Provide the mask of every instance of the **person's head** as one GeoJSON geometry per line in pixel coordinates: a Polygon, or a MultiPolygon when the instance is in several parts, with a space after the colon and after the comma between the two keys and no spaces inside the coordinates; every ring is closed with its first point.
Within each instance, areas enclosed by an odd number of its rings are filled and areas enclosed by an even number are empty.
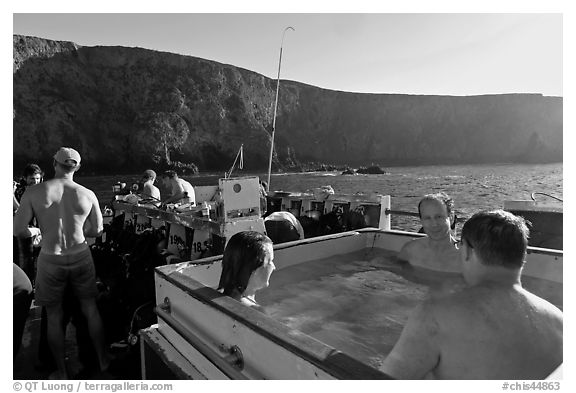
{"type": "Polygon", "coordinates": [[[164,185],[164,186],[168,187],[172,179],[178,179],[178,176],[176,172],[172,170],[166,170],[168,171],[164,171],[161,176],[161,180],[164,185]]]}
{"type": "Polygon", "coordinates": [[[156,177],[156,172],[150,169],[146,169],[148,170],[145,170],[142,176],[142,180],[143,182],[152,181],[152,183],[155,181],[156,177]]]}
{"type": "Polygon", "coordinates": [[[241,295],[249,288],[250,293],[268,286],[270,276],[275,267],[273,263],[274,254],[272,241],[265,235],[258,232],[250,231],[238,232],[230,238],[225,248],[222,263],[222,272],[219,284],[217,289],[223,289],[223,293],[228,296],[241,295]]]}
{"type": "Polygon", "coordinates": [[[79,153],[75,150],[71,148],[67,147],[61,147],[54,156],[54,165],[55,169],[60,171],[64,173],[72,173],[78,170],[80,166],[81,158],[79,153]]]}
{"type": "Polygon", "coordinates": [[[436,193],[434,194],[427,194],[419,201],[418,209],[421,223],[425,233],[431,238],[437,240],[450,235],[450,231],[452,226],[454,218],[455,220],[453,211],[454,203],[453,199],[444,193],[436,193]]]}
{"type": "Polygon", "coordinates": [[[38,184],[43,180],[44,173],[38,165],[34,164],[27,164],[23,172],[23,177],[25,181],[27,186],[38,184]]]}
{"type": "MultiPolygon", "coordinates": [[[[497,266],[515,270],[521,269],[524,264],[528,244],[529,232],[528,225],[523,218],[502,210],[477,212],[464,224],[461,235],[461,254],[464,260],[473,252],[481,264],[487,266],[497,266]]],[[[466,262],[462,269],[466,274],[466,262]]]]}

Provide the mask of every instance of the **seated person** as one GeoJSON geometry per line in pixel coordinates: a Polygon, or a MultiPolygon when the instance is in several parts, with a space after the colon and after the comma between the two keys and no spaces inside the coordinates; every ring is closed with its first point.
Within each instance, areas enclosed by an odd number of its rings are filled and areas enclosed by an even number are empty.
{"type": "Polygon", "coordinates": [[[379,369],[394,378],[405,379],[435,378],[440,379],[478,379],[539,380],[545,378],[563,362],[563,314],[557,307],[522,288],[520,278],[526,255],[529,232],[524,219],[502,210],[476,213],[464,224],[459,250],[463,274],[467,287],[458,293],[439,298],[426,300],[422,305],[418,306],[406,324],[398,341],[379,369]]]}
{"type": "Polygon", "coordinates": [[[272,241],[265,235],[258,232],[250,231],[243,231],[235,234],[231,237],[226,246],[224,251],[222,263],[222,271],[218,287],[224,294],[233,298],[250,307],[259,307],[255,299],[255,293],[259,290],[265,288],[269,285],[269,279],[275,267],[273,262],[274,254],[272,241]]]}
{"type": "Polygon", "coordinates": [[[161,202],[161,198],[160,191],[154,184],[156,177],[155,171],[149,169],[144,172],[142,178],[143,184],[142,197],[145,199],[150,198],[154,201],[150,202],[155,206],[159,206],[161,202]]]}
{"type": "Polygon", "coordinates": [[[427,236],[410,241],[403,246],[398,256],[398,260],[408,262],[414,266],[418,266],[433,270],[457,273],[461,271],[460,266],[458,252],[455,246],[455,240],[451,231],[452,225],[455,219],[453,211],[454,202],[449,196],[443,193],[425,195],[418,205],[419,214],[423,229],[427,236]]]}
{"type": "Polygon", "coordinates": [[[196,206],[195,193],[193,186],[190,183],[183,179],[179,178],[176,172],[171,170],[168,170],[163,173],[161,177],[164,186],[169,189],[171,193],[170,197],[163,201],[163,204],[178,203],[183,203],[181,204],[189,203],[193,206],[196,206]]]}
{"type": "Polygon", "coordinates": [[[292,213],[284,211],[279,211],[272,213],[264,219],[267,234],[272,240],[274,244],[276,244],[303,239],[304,239],[304,230],[301,224],[298,220],[292,213]]]}

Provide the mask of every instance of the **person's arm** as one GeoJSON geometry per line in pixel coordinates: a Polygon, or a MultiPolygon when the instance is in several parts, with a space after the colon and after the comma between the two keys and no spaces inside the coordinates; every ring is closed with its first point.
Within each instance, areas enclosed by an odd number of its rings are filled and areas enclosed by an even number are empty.
{"type": "Polygon", "coordinates": [[[14,217],[13,226],[13,235],[22,238],[26,238],[34,236],[40,234],[40,228],[29,227],[28,225],[34,216],[29,192],[25,192],[22,196],[20,206],[17,211],[14,217]]]}
{"type": "Polygon", "coordinates": [[[94,193],[90,191],[90,198],[92,203],[92,207],[84,225],[84,235],[87,237],[98,237],[102,235],[103,231],[103,219],[101,211],[99,207],[99,203],[94,193]]]}
{"type": "Polygon", "coordinates": [[[15,195],[13,195],[13,213],[15,213],[18,209],[20,205],[18,201],[17,200],[15,195]]]}
{"type": "Polygon", "coordinates": [[[416,308],[406,324],[397,343],[381,365],[380,370],[392,377],[398,379],[422,379],[430,372],[434,370],[440,361],[440,348],[438,342],[438,337],[439,327],[437,322],[434,317],[433,306],[431,302],[426,302],[416,308]]]}
{"type": "Polygon", "coordinates": [[[192,206],[196,206],[196,204],[195,191],[193,186],[190,186],[190,190],[186,193],[186,196],[189,200],[192,206]]]}

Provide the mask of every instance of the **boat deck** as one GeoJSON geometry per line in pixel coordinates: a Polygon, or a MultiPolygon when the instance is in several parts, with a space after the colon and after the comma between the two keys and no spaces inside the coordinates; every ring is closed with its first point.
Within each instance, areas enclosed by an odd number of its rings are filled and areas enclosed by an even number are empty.
{"type": "MultiPolygon", "coordinates": [[[[41,321],[41,307],[37,306],[32,303],[27,321],[24,330],[21,345],[18,353],[13,360],[13,380],[47,380],[53,370],[42,366],[38,356],[40,339],[41,321]]],[[[102,372],[96,371],[88,372],[84,370],[78,356],[78,348],[76,344],[76,333],[74,325],[71,323],[67,326],[65,339],[66,361],[69,373],[71,379],[82,380],[114,380],[141,379],[140,363],[139,359],[127,359],[125,355],[119,352],[113,354],[116,358],[108,372],[102,372]]]]}

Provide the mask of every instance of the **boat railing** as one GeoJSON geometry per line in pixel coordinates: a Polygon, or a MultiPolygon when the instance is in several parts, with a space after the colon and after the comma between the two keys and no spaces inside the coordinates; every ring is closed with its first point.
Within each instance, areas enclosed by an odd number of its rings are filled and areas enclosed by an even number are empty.
{"type": "MultiPolygon", "coordinates": [[[[407,216],[419,218],[420,216],[418,212],[412,212],[408,211],[400,210],[385,209],[385,214],[388,215],[394,215],[407,216]]],[[[457,224],[458,223],[464,222],[469,219],[467,218],[469,217],[463,217],[455,216],[457,224]]]]}

